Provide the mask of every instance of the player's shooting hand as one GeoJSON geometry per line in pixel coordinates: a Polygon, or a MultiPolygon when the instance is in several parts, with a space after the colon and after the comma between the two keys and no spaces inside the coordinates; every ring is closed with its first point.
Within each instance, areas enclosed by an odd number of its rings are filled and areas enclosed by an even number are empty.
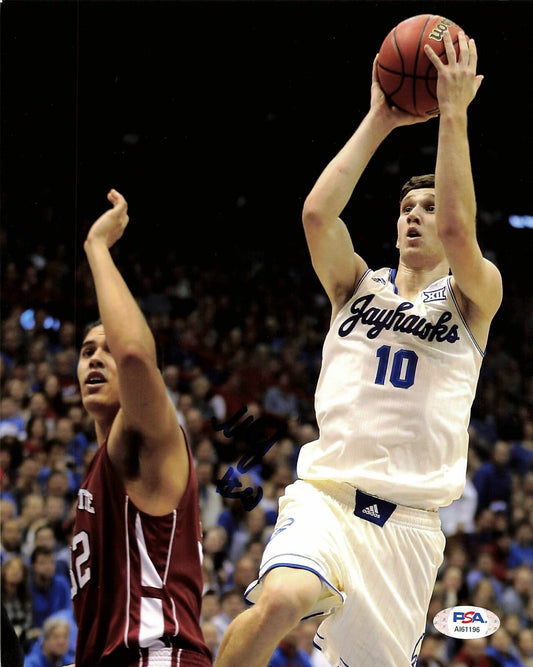
{"type": "Polygon", "coordinates": [[[441,113],[450,108],[465,110],[475,97],[483,79],[482,75],[476,75],[477,61],[477,49],[473,39],[467,40],[464,32],[459,32],[458,38],[459,46],[459,55],[456,54],[449,31],[445,31],[443,38],[448,63],[443,63],[430,46],[425,44],[425,53],[435,67],[438,73],[437,88],[437,96],[441,113]]]}
{"type": "Polygon", "coordinates": [[[127,203],[123,196],[115,190],[111,189],[107,196],[108,200],[113,204],[112,208],[108,210],[94,222],[90,229],[87,237],[87,241],[103,241],[109,249],[114,243],[120,239],[129,221],[127,203]]]}
{"type": "Polygon", "coordinates": [[[371,108],[384,117],[388,118],[394,127],[409,125],[424,122],[438,114],[422,116],[410,114],[390,105],[380,85],[377,72],[378,55],[376,55],[373,65],[371,93],[371,108]]]}

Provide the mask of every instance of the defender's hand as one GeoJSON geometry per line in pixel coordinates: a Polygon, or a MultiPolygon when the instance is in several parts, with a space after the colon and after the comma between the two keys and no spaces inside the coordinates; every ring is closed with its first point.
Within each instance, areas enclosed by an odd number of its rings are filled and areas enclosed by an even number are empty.
{"type": "Polygon", "coordinates": [[[94,222],[90,229],[87,237],[87,241],[96,241],[100,240],[104,242],[108,248],[112,247],[114,243],[120,239],[129,221],[127,203],[123,196],[115,190],[111,189],[107,196],[108,200],[112,203],[113,207],[107,211],[94,222]]]}

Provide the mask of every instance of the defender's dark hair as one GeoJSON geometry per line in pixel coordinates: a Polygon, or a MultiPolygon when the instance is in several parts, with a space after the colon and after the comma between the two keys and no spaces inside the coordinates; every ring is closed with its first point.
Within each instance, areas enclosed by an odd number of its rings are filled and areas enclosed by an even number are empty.
{"type": "MultiPolygon", "coordinates": [[[[82,337],[80,343],[80,347],[83,342],[90,331],[95,327],[99,326],[103,326],[103,323],[100,317],[98,319],[90,323],[85,326],[82,332],[82,337]]],[[[162,363],[160,359],[160,352],[157,348],[157,359],[158,367],[160,368],[162,367],[162,363]]]]}
{"type": "Polygon", "coordinates": [[[90,323],[85,326],[82,332],[82,343],[83,341],[87,335],[94,327],[103,325],[103,323],[101,319],[100,318],[90,323]]]}
{"type": "Polygon", "coordinates": [[[409,191],[414,189],[429,188],[435,188],[435,174],[425,174],[427,175],[416,176],[412,176],[402,187],[400,194],[400,204],[409,191]]]}

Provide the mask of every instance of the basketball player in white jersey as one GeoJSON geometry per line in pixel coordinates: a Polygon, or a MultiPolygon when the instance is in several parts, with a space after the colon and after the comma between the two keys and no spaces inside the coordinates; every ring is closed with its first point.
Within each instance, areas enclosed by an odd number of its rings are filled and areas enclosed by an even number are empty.
{"type": "MultiPolygon", "coordinates": [[[[378,82],[374,63],[370,110],[352,137],[322,173],[304,204],[303,222],[313,265],[332,305],[331,326],[324,343],[322,368],[315,395],[319,439],[302,447],[298,463],[298,480],[285,490],[275,531],[265,550],[258,580],[250,585],[245,595],[254,605],[235,619],[223,638],[216,662],[217,667],[264,667],[280,639],[302,618],[326,613],[314,640],[331,664],[340,667],[404,667],[415,665],[423,636],[428,605],[445,546],[437,510],[459,496],[465,483],[469,417],[489,328],[502,299],[501,277],[496,267],[482,256],[475,233],[476,207],[467,136],[467,109],[476,94],[483,77],[476,75],[477,56],[475,42],[460,34],[458,58],[447,32],[444,37],[448,63],[444,65],[430,48],[426,52],[438,71],[439,133],[435,175],[413,178],[403,187],[397,226],[398,268],[372,271],[354,250],[348,230],[339,217],[375,150],[394,128],[423,120],[389,107],[378,82]]],[[[364,219],[365,233],[373,222],[364,219]]]]}

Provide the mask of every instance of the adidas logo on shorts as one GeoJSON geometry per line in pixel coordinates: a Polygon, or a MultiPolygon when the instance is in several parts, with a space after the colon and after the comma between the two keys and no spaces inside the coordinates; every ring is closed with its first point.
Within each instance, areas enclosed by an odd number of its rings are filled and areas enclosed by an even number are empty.
{"type": "Polygon", "coordinates": [[[375,504],[372,505],[367,507],[363,509],[362,508],[362,513],[369,515],[375,518],[381,518],[381,517],[379,513],[378,506],[375,504]]]}
{"type": "Polygon", "coordinates": [[[397,507],[395,503],[367,494],[356,488],[355,499],[355,504],[354,515],[378,526],[383,527],[397,507]]]}

